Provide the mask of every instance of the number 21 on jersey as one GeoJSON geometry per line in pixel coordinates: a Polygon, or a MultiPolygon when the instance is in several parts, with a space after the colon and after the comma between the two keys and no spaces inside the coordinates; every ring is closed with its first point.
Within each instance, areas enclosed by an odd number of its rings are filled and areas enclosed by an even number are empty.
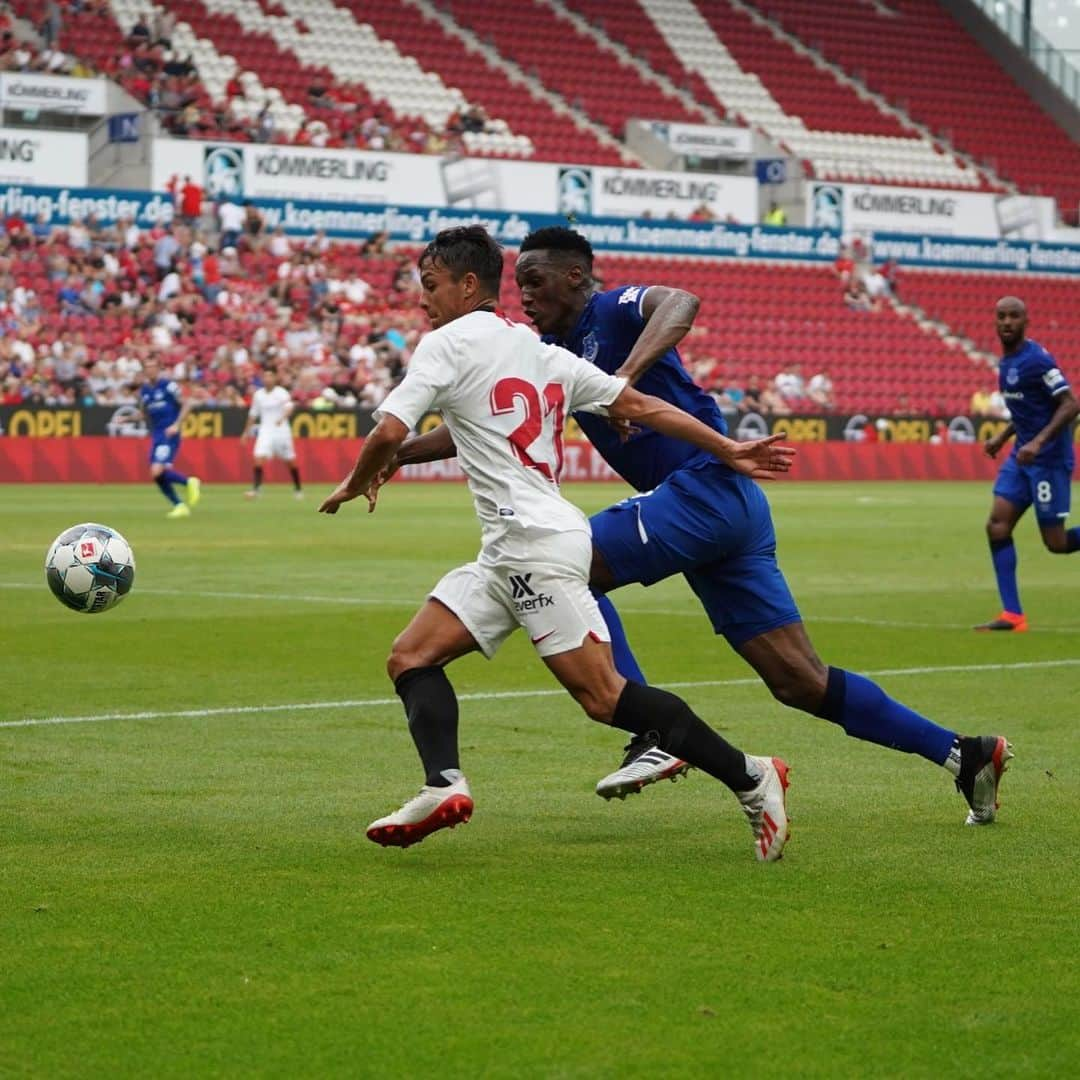
{"type": "Polygon", "coordinates": [[[495,384],[491,392],[492,415],[501,415],[518,411],[519,403],[524,410],[524,420],[507,436],[514,454],[526,467],[538,470],[549,481],[558,483],[563,465],[563,432],[565,399],[562,384],[550,383],[545,386],[541,395],[533,384],[519,378],[505,378],[495,384]],[[545,421],[549,416],[553,417],[553,443],[555,463],[554,476],[548,462],[535,460],[528,450],[542,436],[545,421]]]}

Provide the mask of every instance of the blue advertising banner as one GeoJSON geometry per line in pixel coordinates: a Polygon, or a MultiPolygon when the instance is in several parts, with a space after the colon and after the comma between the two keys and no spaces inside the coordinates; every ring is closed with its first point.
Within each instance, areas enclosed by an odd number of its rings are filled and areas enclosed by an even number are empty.
{"type": "MultiPolygon", "coordinates": [[[[572,223],[597,249],[641,253],[832,262],[840,251],[840,237],[834,232],[806,228],[749,226],[712,222],[583,216],[572,223]]],[[[359,239],[385,231],[391,240],[426,244],[440,229],[465,224],[481,224],[505,245],[513,247],[535,228],[568,223],[559,215],[485,210],[382,206],[274,199],[254,199],[271,230],[280,225],[290,234],[309,234],[319,229],[338,239],[359,239]]],[[[1080,274],[1080,246],[1017,240],[991,240],[881,233],[872,238],[875,261],[894,259],[903,265],[960,269],[1080,274]]],[[[0,185],[0,212],[5,218],[17,214],[30,222],[42,215],[54,225],[93,216],[103,225],[130,218],[143,227],[171,221],[175,209],[168,194],[114,190],[0,185]]]]}

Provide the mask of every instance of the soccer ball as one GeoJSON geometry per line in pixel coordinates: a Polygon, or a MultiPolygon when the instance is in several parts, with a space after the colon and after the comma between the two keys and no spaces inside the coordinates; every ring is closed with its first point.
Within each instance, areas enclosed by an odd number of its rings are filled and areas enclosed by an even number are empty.
{"type": "Polygon", "coordinates": [[[53,594],[66,606],[76,611],[93,614],[105,611],[117,604],[132,588],[135,570],[135,560],[131,547],[119,533],[103,525],[83,522],[62,532],[50,546],[45,562],[46,579],[53,594]]]}

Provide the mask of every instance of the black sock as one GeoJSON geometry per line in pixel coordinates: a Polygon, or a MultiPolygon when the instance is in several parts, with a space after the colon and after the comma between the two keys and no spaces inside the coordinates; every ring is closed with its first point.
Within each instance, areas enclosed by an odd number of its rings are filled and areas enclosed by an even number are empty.
{"type": "Polygon", "coordinates": [[[289,471],[292,476],[292,483],[294,488],[298,491],[300,490],[300,470],[294,465],[289,465],[289,471]]]}
{"type": "Polygon", "coordinates": [[[395,689],[402,700],[407,714],[410,733],[420,755],[425,772],[427,785],[442,787],[452,783],[443,774],[445,770],[459,770],[458,742],[458,702],[454,691],[442,667],[432,666],[407,670],[395,680],[395,689]]]}
{"type": "Polygon", "coordinates": [[[255,466],[254,470],[253,489],[257,491],[261,488],[263,481],[263,466],[255,466]]]}
{"type": "Polygon", "coordinates": [[[612,722],[615,726],[636,734],[657,730],[661,749],[686,761],[724,783],[734,791],[747,791],[757,786],[758,781],[747,774],[745,754],[730,744],[691,711],[688,705],[676,696],[653,686],[645,686],[628,681],[618,701],[612,722]]]}

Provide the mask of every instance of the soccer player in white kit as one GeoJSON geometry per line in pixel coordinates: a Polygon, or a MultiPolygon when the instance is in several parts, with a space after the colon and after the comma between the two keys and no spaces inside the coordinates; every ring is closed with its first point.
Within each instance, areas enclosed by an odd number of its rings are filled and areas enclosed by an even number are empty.
{"type": "Polygon", "coordinates": [[[545,664],[591,718],[634,733],[658,730],[662,747],[720,780],[735,793],[751,825],[758,860],[778,860],[789,834],[785,803],[787,765],[778,758],[747,756],[724,740],[672,693],[626,680],[615,670],[605,623],[588,586],[592,536],[586,516],[558,493],[564,416],[584,408],[647,426],[698,445],[744,474],[764,479],[789,467],[793,451],[773,445],[773,438],[738,444],[663,401],[641,393],[566,350],[541,342],[525,325],[513,324],[495,311],[503,265],[501,248],[480,226],[443,230],[420,256],[421,304],[434,326],[414,351],[403,382],[382,402],[354,470],[318,508],[334,514],[342,504],[364,494],[373,510],[379,478],[424,412],[439,408],[453,437],[483,530],[479,559],[446,574],[394,644],[387,670],[402,700],[426,776],[420,794],[367,828],[368,838],[385,846],[407,846],[470,818],[474,804],[457,756],[458,701],[442,664],[419,666],[412,657],[421,641],[430,657],[434,641],[460,642],[463,629],[489,659],[513,630],[523,626],[545,664]]]}
{"type": "Polygon", "coordinates": [[[294,498],[302,498],[302,489],[291,429],[288,421],[294,409],[294,403],[288,390],[280,384],[278,370],[270,365],[263,372],[263,386],[254,392],[242,438],[247,438],[257,424],[258,428],[254,448],[253,488],[245,493],[246,498],[254,499],[260,497],[266,461],[274,457],[287,463],[294,486],[294,498]]]}

